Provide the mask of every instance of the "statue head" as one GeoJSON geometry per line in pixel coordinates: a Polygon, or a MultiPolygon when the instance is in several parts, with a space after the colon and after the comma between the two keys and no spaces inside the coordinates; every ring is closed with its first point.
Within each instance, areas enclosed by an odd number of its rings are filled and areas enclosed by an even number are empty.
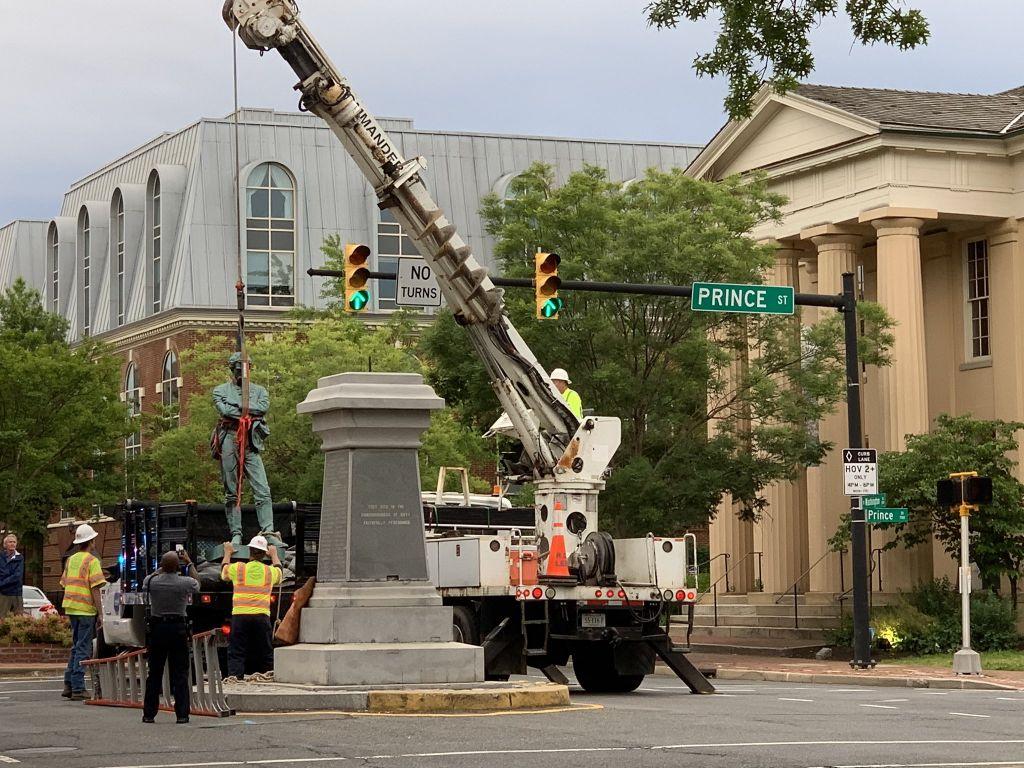
{"type": "Polygon", "coordinates": [[[236,381],[240,381],[243,373],[243,360],[241,352],[234,352],[228,359],[228,366],[232,373],[233,377],[236,381]]]}

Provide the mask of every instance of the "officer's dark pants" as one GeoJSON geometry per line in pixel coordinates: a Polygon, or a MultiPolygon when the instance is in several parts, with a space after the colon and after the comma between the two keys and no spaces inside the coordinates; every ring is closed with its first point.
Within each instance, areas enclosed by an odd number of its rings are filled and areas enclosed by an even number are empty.
{"type": "Polygon", "coordinates": [[[169,663],[169,674],[176,715],[179,719],[190,715],[189,657],[189,642],[187,625],[184,620],[162,620],[154,617],[150,622],[147,640],[148,658],[148,674],[146,683],[143,712],[144,717],[152,718],[157,714],[162,686],[165,663],[169,663]]]}
{"type": "Polygon", "coordinates": [[[268,615],[245,615],[232,615],[231,630],[227,655],[229,676],[238,677],[257,672],[266,672],[273,669],[274,661],[272,638],[272,625],[268,615]]]}

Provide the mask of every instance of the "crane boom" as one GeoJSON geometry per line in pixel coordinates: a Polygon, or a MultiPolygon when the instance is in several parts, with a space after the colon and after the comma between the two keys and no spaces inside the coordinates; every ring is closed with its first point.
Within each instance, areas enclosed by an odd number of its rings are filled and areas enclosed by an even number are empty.
{"type": "Polygon", "coordinates": [[[492,387],[520,439],[537,484],[538,531],[543,539],[569,531],[582,540],[583,535],[597,529],[597,492],[604,487],[604,475],[621,438],[618,418],[587,416],[581,422],[571,413],[547,374],[507,316],[503,295],[426,189],[423,176],[426,165],[423,157],[405,158],[323,50],[301,18],[295,0],[225,0],[222,18],[249,48],[261,51],[275,49],[297,74],[301,108],[317,115],[326,122],[373,188],[380,208],[390,211],[419,248],[457,322],[466,328],[475,351],[484,365],[492,387]]]}

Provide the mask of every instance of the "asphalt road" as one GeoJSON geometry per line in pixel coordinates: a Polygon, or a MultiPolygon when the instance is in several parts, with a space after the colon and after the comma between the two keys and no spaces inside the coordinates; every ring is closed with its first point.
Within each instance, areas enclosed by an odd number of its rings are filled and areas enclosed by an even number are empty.
{"type": "Polygon", "coordinates": [[[885,767],[1024,766],[1024,693],[723,682],[715,696],[692,696],[673,677],[650,676],[641,690],[626,696],[595,696],[573,689],[573,709],[539,714],[426,717],[327,714],[244,716],[223,719],[195,718],[187,725],[175,725],[172,716],[162,712],[155,725],[142,725],[139,711],[88,706],[60,699],[58,679],[0,680],[0,764],[70,768],[195,768],[260,765],[282,768],[316,768],[335,764],[403,768],[513,767],[686,766],[701,768],[859,766],[885,767]]]}

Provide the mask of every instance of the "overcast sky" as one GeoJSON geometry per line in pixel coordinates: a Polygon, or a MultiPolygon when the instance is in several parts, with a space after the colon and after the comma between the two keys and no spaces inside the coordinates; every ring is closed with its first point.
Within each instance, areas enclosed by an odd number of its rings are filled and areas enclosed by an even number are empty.
{"type": "MultiPolygon", "coordinates": [[[[370,108],[378,115],[411,117],[423,128],[693,143],[704,143],[722,124],[723,81],[696,78],[690,67],[693,56],[714,44],[715,22],[658,32],[645,26],[644,0],[439,0],[302,0],[306,22],[370,108]]],[[[220,17],[221,0],[182,0],[172,3],[143,0],[50,0],[26,4],[3,0],[4,38],[0,53],[0,225],[14,218],[51,218],[69,184],[163,132],[176,130],[204,116],[224,116],[231,111],[231,37],[220,17]]],[[[881,47],[854,47],[845,18],[828,22],[814,34],[817,70],[810,81],[825,84],[987,93],[1024,85],[1024,55],[1020,41],[1024,9],[1020,0],[917,0],[932,23],[933,41],[921,51],[902,53],[881,47]]],[[[293,110],[296,103],[291,72],[279,57],[239,49],[241,104],[293,110]]]]}

